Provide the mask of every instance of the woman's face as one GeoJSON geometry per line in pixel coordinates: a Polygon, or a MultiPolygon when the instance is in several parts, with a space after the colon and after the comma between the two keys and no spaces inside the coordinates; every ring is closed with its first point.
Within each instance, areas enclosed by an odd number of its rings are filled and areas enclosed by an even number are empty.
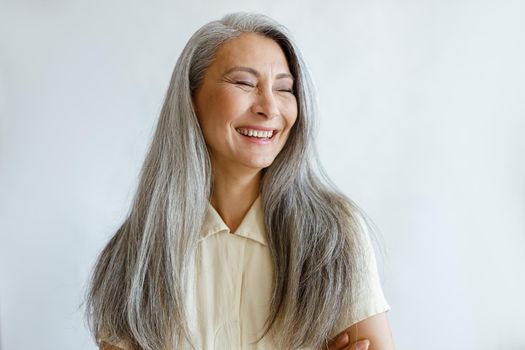
{"type": "Polygon", "coordinates": [[[210,153],[214,166],[227,167],[231,170],[261,169],[269,166],[284,146],[290,131],[297,117],[297,103],[293,90],[293,80],[283,51],[275,41],[255,33],[244,33],[237,37],[227,41],[218,48],[215,58],[205,72],[202,82],[193,97],[194,107],[210,153]]]}

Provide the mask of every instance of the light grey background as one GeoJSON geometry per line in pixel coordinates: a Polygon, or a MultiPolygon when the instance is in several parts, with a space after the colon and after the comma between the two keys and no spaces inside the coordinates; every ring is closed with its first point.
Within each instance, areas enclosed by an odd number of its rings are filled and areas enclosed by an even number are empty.
{"type": "Polygon", "coordinates": [[[321,117],[318,143],[323,161],[334,181],[369,214],[379,228],[386,255],[379,263],[385,294],[392,308],[389,314],[397,350],[467,350],[525,349],[525,166],[523,161],[525,148],[525,1],[384,1],[183,1],[42,1],[0,0],[0,321],[2,350],[48,349],[94,349],[79,308],[94,259],[124,218],[133,194],[137,175],[176,60],[189,36],[200,26],[233,10],[260,10],[290,27],[309,63],[318,88],[321,117]]]}

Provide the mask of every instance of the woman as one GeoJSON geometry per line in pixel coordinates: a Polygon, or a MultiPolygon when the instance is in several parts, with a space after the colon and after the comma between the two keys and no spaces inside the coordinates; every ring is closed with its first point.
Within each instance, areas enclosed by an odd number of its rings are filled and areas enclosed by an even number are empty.
{"type": "Polygon", "coordinates": [[[357,339],[369,338],[371,349],[393,349],[385,312],[390,309],[382,293],[364,218],[358,207],[330,183],[315,158],[313,123],[316,111],[310,78],[298,50],[284,27],[264,15],[236,13],[205,25],[191,37],[176,64],[153,139],[142,169],[136,195],[128,217],[100,255],[93,274],[88,299],[87,318],[100,346],[107,349],[281,349],[302,348],[357,349],[357,339]]]}

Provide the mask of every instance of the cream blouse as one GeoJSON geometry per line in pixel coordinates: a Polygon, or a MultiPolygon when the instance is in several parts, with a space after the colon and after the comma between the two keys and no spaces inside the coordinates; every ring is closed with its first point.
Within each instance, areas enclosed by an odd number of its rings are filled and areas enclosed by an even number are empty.
{"type": "MultiPolygon", "coordinates": [[[[214,207],[209,203],[203,227],[199,238],[194,291],[188,302],[193,306],[190,323],[194,330],[193,338],[198,348],[207,350],[216,349],[275,349],[268,334],[257,344],[251,344],[262,334],[265,320],[268,314],[271,292],[273,268],[265,234],[261,195],[253,203],[236,231],[232,234],[214,207]]],[[[353,309],[353,315],[334,332],[333,336],[354,324],[376,314],[391,310],[383,294],[378,274],[374,252],[367,234],[368,244],[367,249],[370,263],[366,292],[360,293],[363,297],[353,309]]],[[[126,341],[112,343],[124,349],[130,349],[126,341]]]]}

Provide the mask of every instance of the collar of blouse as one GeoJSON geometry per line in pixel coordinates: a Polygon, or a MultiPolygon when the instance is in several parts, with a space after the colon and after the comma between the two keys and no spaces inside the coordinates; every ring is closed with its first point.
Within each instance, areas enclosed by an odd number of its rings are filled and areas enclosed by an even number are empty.
{"type": "MultiPolygon", "coordinates": [[[[255,201],[254,201],[234,234],[259,242],[260,244],[267,245],[265,229],[264,228],[264,218],[260,193],[255,201]]],[[[215,234],[222,232],[228,233],[230,230],[213,206],[208,202],[207,210],[201,232],[199,242],[215,234]]]]}

